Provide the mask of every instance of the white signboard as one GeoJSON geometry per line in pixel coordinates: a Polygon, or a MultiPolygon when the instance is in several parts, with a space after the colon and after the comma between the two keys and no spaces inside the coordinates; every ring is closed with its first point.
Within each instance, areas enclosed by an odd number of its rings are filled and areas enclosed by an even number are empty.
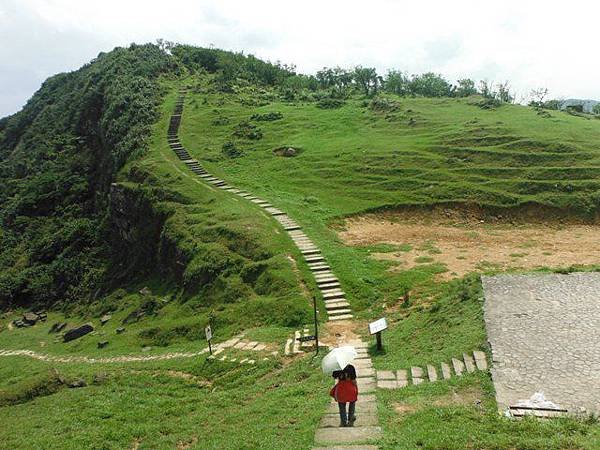
{"type": "Polygon", "coordinates": [[[387,323],[385,318],[382,318],[378,320],[369,324],[369,330],[371,335],[375,334],[384,330],[387,329],[387,323]]]}
{"type": "Polygon", "coordinates": [[[210,341],[212,337],[212,331],[210,325],[209,325],[205,327],[205,333],[207,342],[208,341],[210,341]]]}

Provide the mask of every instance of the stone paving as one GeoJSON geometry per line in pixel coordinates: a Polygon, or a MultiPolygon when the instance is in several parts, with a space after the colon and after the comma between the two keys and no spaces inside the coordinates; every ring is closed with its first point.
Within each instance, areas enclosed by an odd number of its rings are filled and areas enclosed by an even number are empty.
{"type": "Polygon", "coordinates": [[[492,373],[499,408],[502,412],[519,401],[529,399],[535,392],[543,392],[546,399],[565,409],[570,413],[600,413],[600,273],[574,273],[566,275],[559,274],[537,275],[505,275],[482,278],[485,295],[484,313],[488,337],[491,346],[493,363],[492,373]]]}
{"type": "Polygon", "coordinates": [[[184,164],[204,181],[232,194],[243,198],[262,208],[278,222],[289,235],[303,256],[306,263],[314,276],[319,290],[324,301],[329,321],[353,319],[353,315],[339,281],[332,271],[319,249],[302,230],[300,226],[284,212],[278,209],[266,201],[227,184],[225,181],[213,176],[201,166],[199,162],[191,157],[179,140],[178,133],[183,111],[187,89],[181,89],[177,98],[174,111],[171,117],[167,134],[167,140],[172,150],[184,164]]]}

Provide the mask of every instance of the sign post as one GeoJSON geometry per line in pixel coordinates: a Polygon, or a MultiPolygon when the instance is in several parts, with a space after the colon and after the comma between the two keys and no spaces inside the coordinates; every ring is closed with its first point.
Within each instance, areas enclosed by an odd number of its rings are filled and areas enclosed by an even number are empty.
{"type": "Polygon", "coordinates": [[[387,329],[387,323],[385,317],[378,320],[369,324],[369,330],[371,335],[375,334],[376,336],[377,350],[379,351],[383,350],[382,338],[381,333],[383,330],[387,329]]]}
{"type": "Polygon", "coordinates": [[[205,327],[205,335],[208,342],[209,350],[210,355],[212,355],[212,350],[211,345],[212,333],[211,326],[210,324],[205,327]]]}

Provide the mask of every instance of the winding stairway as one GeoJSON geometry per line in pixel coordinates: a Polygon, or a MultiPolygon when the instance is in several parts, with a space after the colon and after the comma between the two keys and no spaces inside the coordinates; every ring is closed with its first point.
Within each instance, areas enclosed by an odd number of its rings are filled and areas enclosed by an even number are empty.
{"type": "Polygon", "coordinates": [[[323,298],[328,316],[328,320],[332,321],[352,319],[353,315],[339,281],[333,272],[318,248],[302,230],[300,226],[284,212],[275,207],[268,202],[242,190],[236,188],[206,171],[188,152],[181,143],[178,136],[178,132],[181,121],[187,89],[180,89],[174,111],[171,117],[167,134],[169,146],[181,161],[195,174],[209,184],[243,198],[262,208],[281,224],[300,251],[314,276],[319,290],[323,298]]]}
{"type": "MultiPolygon", "coordinates": [[[[262,208],[280,223],[300,251],[313,275],[325,304],[329,321],[336,321],[352,319],[353,315],[339,281],[333,272],[319,249],[302,230],[300,226],[284,212],[269,203],[245,191],[238,189],[208,172],[188,152],[181,143],[178,136],[187,89],[181,89],[170,122],[167,135],[169,146],[187,167],[206,182],[249,201],[262,208]]],[[[377,446],[365,444],[378,440],[383,432],[378,425],[377,408],[375,393],[376,383],[375,374],[370,357],[367,352],[367,344],[361,340],[340,343],[340,345],[354,345],[359,355],[355,362],[358,377],[359,397],[356,407],[357,420],[354,427],[340,428],[337,403],[330,403],[315,433],[315,442],[317,450],[376,450],[377,446]]]]}

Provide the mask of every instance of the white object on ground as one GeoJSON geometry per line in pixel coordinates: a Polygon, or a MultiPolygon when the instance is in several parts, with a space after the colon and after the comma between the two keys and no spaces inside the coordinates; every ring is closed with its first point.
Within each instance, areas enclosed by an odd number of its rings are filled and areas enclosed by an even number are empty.
{"type": "Polygon", "coordinates": [[[543,392],[535,392],[529,399],[525,400],[520,400],[515,404],[511,406],[516,407],[541,408],[546,409],[560,409],[562,408],[551,401],[546,399],[543,392]]]}
{"type": "Polygon", "coordinates": [[[349,364],[358,356],[357,352],[353,346],[343,346],[332,349],[323,359],[322,362],[322,369],[324,374],[331,374],[335,371],[344,369],[349,364]]]}

